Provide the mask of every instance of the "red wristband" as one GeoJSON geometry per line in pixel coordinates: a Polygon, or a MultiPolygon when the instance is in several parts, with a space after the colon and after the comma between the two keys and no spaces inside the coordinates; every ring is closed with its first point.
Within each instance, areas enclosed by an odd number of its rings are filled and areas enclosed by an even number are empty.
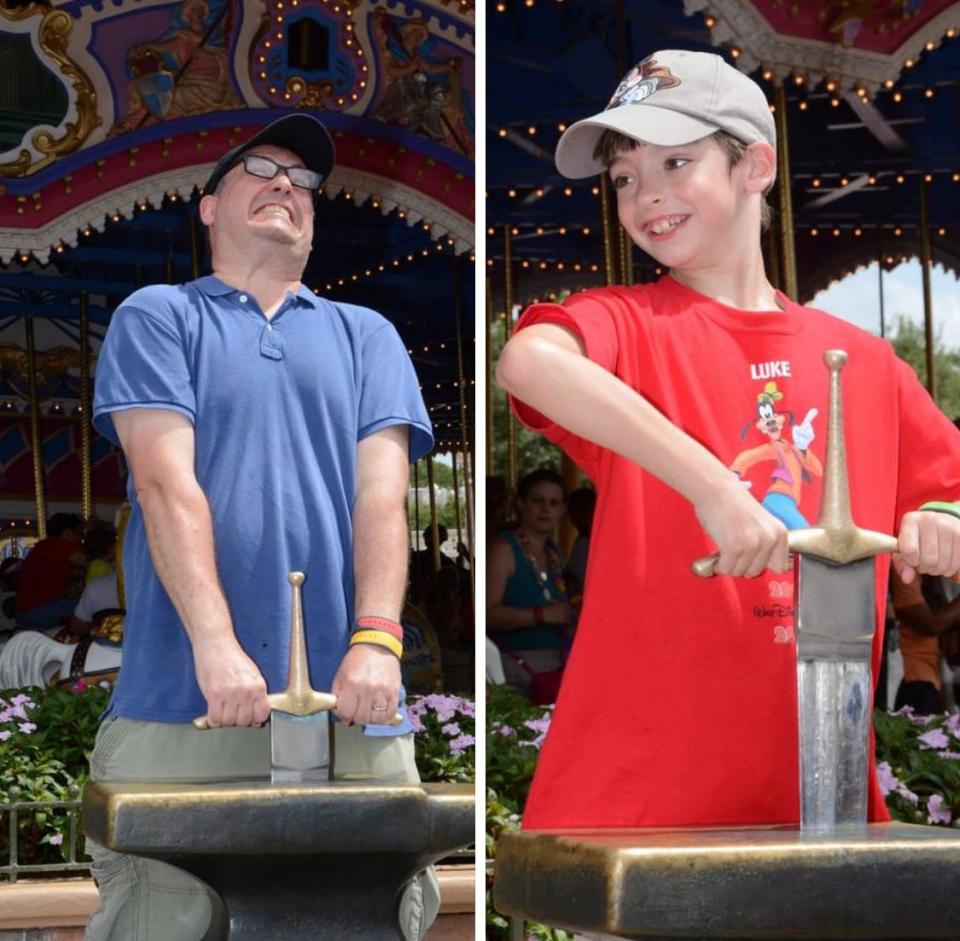
{"type": "Polygon", "coordinates": [[[389,619],[377,616],[363,616],[357,618],[355,622],[355,629],[376,630],[382,631],[389,634],[402,642],[404,638],[404,634],[403,627],[396,622],[389,619]]]}
{"type": "Polygon", "coordinates": [[[544,608],[541,606],[536,606],[533,608],[534,616],[534,621],[536,625],[541,625],[544,621],[544,608]]]}

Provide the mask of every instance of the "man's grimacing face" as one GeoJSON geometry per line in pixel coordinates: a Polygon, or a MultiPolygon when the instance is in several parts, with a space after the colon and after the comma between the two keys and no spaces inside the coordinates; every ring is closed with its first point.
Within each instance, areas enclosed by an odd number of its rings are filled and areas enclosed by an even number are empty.
{"type": "MultiPolygon", "coordinates": [[[[314,208],[314,192],[293,185],[282,170],[270,181],[247,173],[241,160],[222,179],[214,194],[201,200],[201,220],[210,227],[212,243],[218,241],[222,233],[233,241],[246,235],[254,239],[264,239],[286,245],[303,254],[304,262],[309,254],[313,236],[314,208]]],[[[274,145],[264,144],[253,147],[245,153],[267,157],[284,166],[304,166],[303,160],[292,152],[274,145]]]]}
{"type": "MultiPolygon", "coordinates": [[[[664,266],[680,270],[718,263],[732,247],[732,227],[743,224],[743,210],[749,193],[745,183],[750,171],[750,160],[745,158],[731,168],[729,156],[711,136],[679,147],[642,143],[628,152],[615,154],[608,171],[616,193],[619,219],[634,242],[664,266]]],[[[741,252],[744,246],[739,242],[734,249],[741,252]]]]}

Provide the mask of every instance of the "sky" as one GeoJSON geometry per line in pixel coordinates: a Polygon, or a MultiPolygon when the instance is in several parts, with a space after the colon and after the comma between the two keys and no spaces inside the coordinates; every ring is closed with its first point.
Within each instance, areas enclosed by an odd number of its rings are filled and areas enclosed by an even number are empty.
{"type": "MultiPolygon", "coordinates": [[[[874,262],[815,295],[808,305],[822,309],[862,327],[875,334],[880,334],[879,313],[879,281],[877,264],[874,262]]],[[[902,314],[919,324],[923,325],[923,302],[921,268],[918,259],[911,260],[883,273],[884,317],[888,332],[902,314]]],[[[931,278],[931,291],[935,332],[951,350],[960,348],[960,280],[937,263],[933,268],[931,278]]]]}

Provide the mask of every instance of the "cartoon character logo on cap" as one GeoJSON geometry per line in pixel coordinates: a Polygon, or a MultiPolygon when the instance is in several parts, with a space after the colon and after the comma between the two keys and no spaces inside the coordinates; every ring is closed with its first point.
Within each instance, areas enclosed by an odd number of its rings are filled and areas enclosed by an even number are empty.
{"type": "Polygon", "coordinates": [[[672,74],[668,66],[658,65],[655,59],[651,56],[638,63],[624,78],[618,86],[605,110],[628,104],[641,103],[658,90],[679,86],[682,80],[672,74]]]}

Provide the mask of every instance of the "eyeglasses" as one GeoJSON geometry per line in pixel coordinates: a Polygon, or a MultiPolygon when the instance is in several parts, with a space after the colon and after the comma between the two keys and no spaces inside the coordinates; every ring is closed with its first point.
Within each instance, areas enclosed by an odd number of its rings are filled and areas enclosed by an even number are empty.
{"type": "Polygon", "coordinates": [[[300,166],[289,166],[278,163],[269,157],[253,154],[244,154],[241,158],[246,172],[257,177],[269,180],[275,178],[281,169],[293,185],[317,193],[323,182],[323,176],[316,171],[300,166]]]}

